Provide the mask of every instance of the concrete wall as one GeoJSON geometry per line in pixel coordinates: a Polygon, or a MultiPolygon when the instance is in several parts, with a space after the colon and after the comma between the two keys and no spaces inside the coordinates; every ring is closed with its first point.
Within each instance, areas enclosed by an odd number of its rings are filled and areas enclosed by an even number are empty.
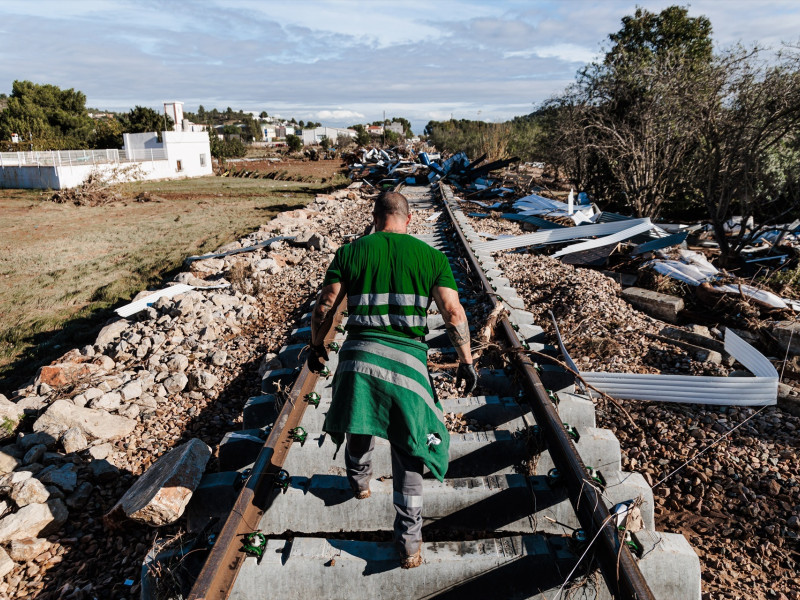
{"type": "Polygon", "coordinates": [[[345,135],[351,138],[356,138],[356,133],[354,130],[341,128],[329,127],[320,127],[312,129],[304,129],[302,132],[303,145],[311,145],[319,143],[323,137],[327,137],[332,143],[336,143],[339,135],[345,135]]]}
{"type": "Polygon", "coordinates": [[[163,132],[164,145],[158,142],[155,133],[125,134],[126,152],[150,150],[166,150],[166,158],[161,160],[145,160],[116,163],[112,162],[94,165],[58,166],[17,166],[0,168],[0,188],[51,189],[65,189],[77,186],[93,173],[116,181],[174,179],[212,175],[210,147],[208,135],[204,132],[174,132],[163,132]]]}

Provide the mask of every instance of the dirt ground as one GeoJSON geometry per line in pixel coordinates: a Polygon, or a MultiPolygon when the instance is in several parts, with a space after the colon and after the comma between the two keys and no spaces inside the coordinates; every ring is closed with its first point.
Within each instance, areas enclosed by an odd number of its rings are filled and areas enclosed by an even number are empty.
{"type": "Polygon", "coordinates": [[[233,168],[237,170],[255,170],[263,173],[287,171],[290,177],[308,177],[319,178],[321,182],[328,182],[336,173],[345,170],[345,165],[339,160],[325,160],[313,161],[282,158],[279,162],[275,162],[267,160],[255,160],[251,159],[241,160],[229,160],[224,164],[228,168],[233,168]]]}
{"type": "Polygon", "coordinates": [[[212,177],[173,181],[143,182],[124,185],[120,195],[129,199],[99,206],[77,206],[47,202],[52,193],[35,190],[0,190],[0,339],[0,393],[10,394],[46,360],[59,354],[61,347],[78,345],[94,338],[99,325],[110,316],[110,309],[178,267],[186,256],[206,252],[255,229],[277,212],[305,204],[332,183],[340,164],[336,161],[279,163],[315,178],[313,182],[300,182],[212,177]],[[133,198],[146,191],[151,201],[137,203],[133,198]]]}

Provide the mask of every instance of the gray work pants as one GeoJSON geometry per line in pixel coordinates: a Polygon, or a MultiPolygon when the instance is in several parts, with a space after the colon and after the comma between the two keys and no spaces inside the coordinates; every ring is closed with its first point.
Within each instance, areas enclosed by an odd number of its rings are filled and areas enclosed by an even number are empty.
{"type": "MultiPolygon", "coordinates": [[[[394,539],[402,554],[409,556],[416,553],[422,542],[422,506],[423,464],[422,460],[411,456],[392,444],[391,449],[393,484],[393,501],[396,512],[394,524],[394,539]]],[[[369,488],[369,483],[372,473],[371,455],[374,448],[374,436],[347,433],[346,437],[345,460],[348,480],[353,490],[365,490],[369,488]]]]}

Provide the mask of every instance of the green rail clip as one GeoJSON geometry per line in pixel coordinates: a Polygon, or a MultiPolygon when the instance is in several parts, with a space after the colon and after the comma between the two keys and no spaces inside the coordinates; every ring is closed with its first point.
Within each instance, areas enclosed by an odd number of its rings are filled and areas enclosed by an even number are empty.
{"type": "Polygon", "coordinates": [[[287,492],[290,482],[290,477],[289,473],[285,470],[281,469],[275,477],[274,482],[274,486],[281,488],[283,493],[287,492]]]}
{"type": "Polygon", "coordinates": [[[328,344],[328,348],[332,351],[338,353],[340,349],[340,345],[337,342],[333,341],[328,344]]]}
{"type": "Polygon", "coordinates": [[[243,540],[242,551],[257,558],[259,564],[266,548],[266,536],[259,531],[255,531],[246,535],[243,540]]]}
{"type": "Polygon", "coordinates": [[[573,438],[574,442],[578,442],[580,439],[580,435],[576,428],[571,426],[567,423],[562,423],[566,432],[569,436],[573,438]]]}
{"type": "Polygon", "coordinates": [[[306,430],[302,427],[299,426],[294,428],[289,431],[290,438],[294,441],[299,441],[302,447],[303,446],[308,434],[307,434],[306,430]]]}
{"type": "Polygon", "coordinates": [[[305,396],[306,401],[310,404],[316,407],[319,407],[321,396],[316,392],[311,392],[305,396]]]}

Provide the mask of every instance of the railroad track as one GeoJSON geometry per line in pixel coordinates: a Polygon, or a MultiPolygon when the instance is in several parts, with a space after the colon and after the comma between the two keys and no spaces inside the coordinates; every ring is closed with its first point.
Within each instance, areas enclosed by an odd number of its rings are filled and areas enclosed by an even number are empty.
{"type": "MultiPolygon", "coordinates": [[[[423,566],[401,571],[390,533],[393,515],[389,444],[379,439],[373,455],[372,498],[356,501],[345,478],[343,451],[333,460],[335,447],[321,428],[330,401],[332,376],[314,376],[300,359],[310,336],[310,311],[280,355],[284,368],[264,373],[261,395],[245,404],[244,430],[227,434],[219,450],[220,473],[206,475],[188,510],[188,529],[198,533],[192,560],[199,571],[188,595],[190,599],[321,598],[616,598],[700,600],[700,569],[697,557],[683,536],[655,532],[652,491],[640,474],[622,472],[619,442],[609,430],[596,428],[593,402],[576,392],[573,376],[548,361],[555,353],[489,254],[474,253],[469,246],[480,241],[447,186],[403,188],[413,209],[434,209],[442,213],[417,237],[447,253],[468,311],[482,304],[503,305],[506,314],[497,321],[494,340],[510,359],[511,371],[482,371],[480,385],[496,394],[441,400],[445,410],[482,424],[484,431],[451,434],[449,470],[444,483],[425,477],[424,493],[423,566]]],[[[430,313],[428,343],[432,353],[451,351],[440,315],[430,313]]],[[[169,563],[166,556],[151,556],[145,570],[143,598],[159,597],[151,574],[155,563],[169,563]]],[[[345,338],[339,327],[325,341],[335,349],[345,338]]],[[[334,373],[338,356],[332,351],[328,367],[334,373]]],[[[342,321],[344,306],[338,306],[337,323],[342,321]]]]}

